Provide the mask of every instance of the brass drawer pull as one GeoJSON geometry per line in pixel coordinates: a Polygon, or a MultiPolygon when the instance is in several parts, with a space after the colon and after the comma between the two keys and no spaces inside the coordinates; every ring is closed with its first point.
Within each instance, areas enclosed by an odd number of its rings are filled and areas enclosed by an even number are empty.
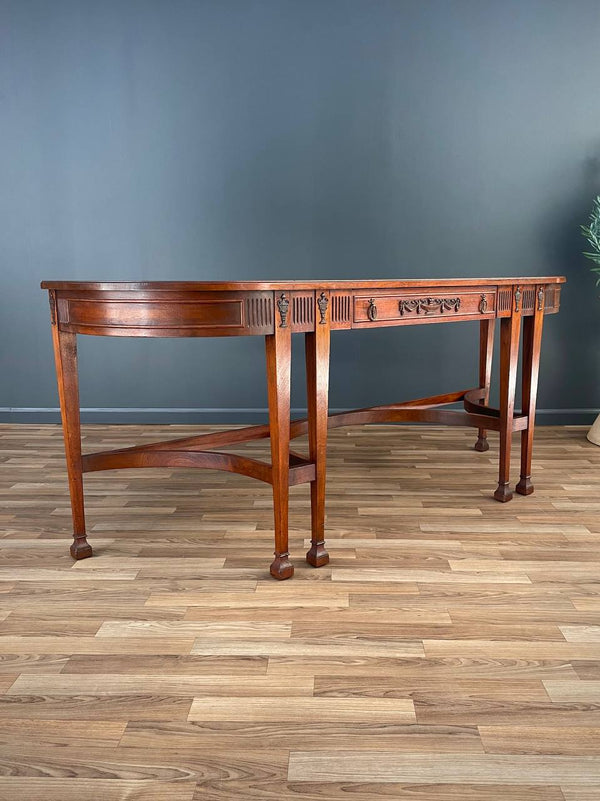
{"type": "Polygon", "coordinates": [[[377,317],[377,307],[373,298],[369,299],[369,305],[367,309],[367,315],[370,321],[376,321],[377,317]]]}

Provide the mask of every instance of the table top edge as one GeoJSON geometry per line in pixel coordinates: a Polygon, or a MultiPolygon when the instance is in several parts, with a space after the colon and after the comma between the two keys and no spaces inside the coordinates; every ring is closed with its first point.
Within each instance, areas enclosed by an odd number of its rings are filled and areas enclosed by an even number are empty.
{"type": "Polygon", "coordinates": [[[41,281],[41,288],[48,290],[83,291],[150,291],[154,290],[171,291],[270,291],[362,289],[400,289],[409,287],[432,286],[444,287],[481,285],[548,284],[561,284],[566,282],[566,276],[522,276],[517,277],[430,278],[398,279],[376,279],[322,280],[274,281],[169,281],[108,282],[47,280],[41,281]]]}

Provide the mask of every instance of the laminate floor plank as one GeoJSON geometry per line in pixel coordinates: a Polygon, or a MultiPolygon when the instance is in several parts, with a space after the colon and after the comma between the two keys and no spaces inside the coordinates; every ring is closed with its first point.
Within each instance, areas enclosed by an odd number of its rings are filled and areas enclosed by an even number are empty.
{"type": "Polygon", "coordinates": [[[483,753],[483,747],[477,727],[455,726],[425,726],[377,722],[343,721],[327,722],[314,719],[306,723],[296,720],[292,722],[191,721],[172,723],[157,721],[131,721],[121,739],[121,746],[174,749],[190,747],[233,749],[296,749],[313,748],[316,737],[321,748],[340,749],[357,748],[375,750],[388,748],[401,751],[420,752],[483,753]]]}
{"type": "Polygon", "coordinates": [[[571,727],[578,726],[592,727],[598,722],[600,715],[600,703],[536,701],[520,698],[513,699],[477,697],[471,698],[458,698],[449,691],[446,696],[439,694],[428,695],[424,693],[414,698],[417,721],[423,725],[502,725],[510,722],[516,725],[559,726],[571,727]]]}
{"type": "Polygon", "coordinates": [[[112,638],[123,637],[180,637],[185,638],[202,636],[208,639],[217,639],[221,638],[230,639],[289,639],[291,632],[291,623],[267,622],[232,622],[170,621],[136,620],[134,621],[106,621],[99,628],[97,632],[98,638],[108,637],[112,638]]]}
{"type": "Polygon", "coordinates": [[[596,801],[600,796],[600,782],[596,785],[587,787],[571,786],[561,786],[561,790],[565,801],[596,801]]]}
{"type": "Polygon", "coordinates": [[[487,657],[485,658],[563,659],[567,660],[578,659],[600,660],[600,643],[573,642],[543,642],[475,640],[428,639],[423,641],[423,646],[427,657],[459,656],[468,658],[487,657]]]}
{"type": "Polygon", "coordinates": [[[193,779],[197,782],[233,778],[245,774],[258,782],[262,777],[268,778],[273,772],[284,778],[288,762],[288,751],[272,749],[250,749],[236,754],[223,750],[196,748],[162,749],[127,747],[79,747],[75,745],[66,748],[55,745],[29,747],[4,747],[2,754],[3,764],[13,766],[13,775],[27,776],[68,774],[74,778],[108,778],[119,780],[187,781],[193,779]]]}
{"type": "MultiPolygon", "coordinates": [[[[302,698],[288,698],[285,703],[286,719],[293,723],[309,723],[315,720],[331,722],[411,723],[416,722],[413,702],[409,699],[383,698],[329,698],[306,697],[302,698]]],[[[269,696],[264,697],[242,698],[215,697],[194,699],[188,720],[207,721],[277,722],[282,707],[269,696]]]]}
{"type": "Polygon", "coordinates": [[[600,643],[600,625],[564,625],[560,627],[566,640],[570,642],[593,643],[600,643]]]}
{"type": "Polygon", "coordinates": [[[9,695],[3,694],[0,698],[0,719],[18,719],[22,718],[41,719],[79,720],[84,719],[99,721],[118,718],[131,719],[172,720],[186,720],[193,699],[188,696],[166,696],[146,694],[122,695],[103,695],[83,694],[71,696],[57,695],[9,695]]]}
{"type": "Polygon", "coordinates": [[[61,778],[51,777],[26,777],[4,776],[0,782],[0,801],[85,801],[95,799],[106,801],[168,801],[193,801],[197,784],[195,780],[187,781],[163,781],[61,778]]]}
{"type": "MultiPolygon", "coordinates": [[[[580,679],[583,667],[575,668],[570,662],[563,660],[549,660],[462,658],[457,657],[439,658],[409,657],[404,658],[384,657],[331,657],[271,656],[268,660],[267,673],[271,675],[351,676],[375,679],[392,676],[399,682],[411,680],[418,684],[421,680],[444,680],[448,682],[462,681],[466,679],[491,679],[503,682],[520,679],[580,679]]],[[[599,663],[584,663],[595,666],[599,663]]]]}
{"type": "MultiPolygon", "coordinates": [[[[379,801],[383,798],[406,801],[566,801],[560,788],[556,786],[539,786],[496,784],[492,785],[474,784],[470,785],[443,783],[432,784],[422,783],[403,783],[351,782],[326,782],[327,792],[323,791],[323,782],[288,782],[288,786],[294,794],[285,797],[286,801],[297,799],[304,801],[340,801],[349,797],[353,797],[362,801],[379,801]]],[[[586,798],[582,796],[574,801],[591,801],[590,797],[586,798]]],[[[197,801],[203,796],[197,795],[193,801],[197,801]]]]}
{"type": "MultiPolygon", "coordinates": [[[[492,679],[455,679],[450,688],[447,679],[435,679],[423,674],[417,679],[402,679],[395,674],[388,676],[378,676],[376,683],[366,677],[339,677],[319,676],[314,681],[314,696],[319,697],[395,697],[416,699],[441,697],[447,700],[449,696],[458,701],[463,700],[487,699],[497,701],[514,702],[518,700],[548,702],[548,696],[544,684],[576,684],[582,682],[548,682],[520,679],[511,681],[492,679]]],[[[26,680],[33,684],[41,678],[38,676],[29,676],[26,680]]],[[[53,676],[55,682],[59,677],[53,676]]]]}
{"type": "Polygon", "coordinates": [[[0,637],[0,655],[17,653],[24,654],[82,654],[189,654],[194,643],[194,639],[189,637],[104,637],[81,636],[77,637],[55,636],[29,636],[8,635],[0,637]]]}
{"type": "MultiPolygon", "coordinates": [[[[246,609],[273,609],[273,596],[264,597],[254,592],[235,592],[203,593],[185,592],[151,595],[146,602],[146,606],[153,608],[185,609],[198,607],[213,610],[221,607],[229,610],[246,609]]],[[[324,598],[321,594],[311,597],[305,594],[301,598],[292,595],[276,600],[278,609],[291,608],[298,610],[316,608],[327,606],[327,601],[337,607],[348,607],[348,601],[347,594],[332,598],[324,598]]],[[[315,614],[309,610],[306,614],[315,614]]]]}
{"type": "Polygon", "coordinates": [[[138,569],[132,570],[116,569],[104,570],[99,567],[92,567],[86,571],[77,570],[71,566],[63,568],[49,569],[20,567],[13,566],[9,567],[0,567],[0,581],[7,580],[11,582],[21,580],[31,581],[78,582],[82,579],[96,581],[100,580],[115,581],[134,580],[139,573],[138,569]]]}
{"type": "Polygon", "coordinates": [[[324,631],[323,621],[299,621],[292,623],[291,639],[316,637],[320,635],[332,638],[349,636],[390,639],[415,639],[419,636],[428,639],[446,639],[450,638],[454,640],[488,638],[495,641],[506,640],[513,641],[519,639],[530,641],[540,640],[545,642],[554,641],[565,642],[560,627],[549,623],[518,624],[473,623],[461,624],[445,624],[440,621],[434,624],[417,620],[411,621],[407,614],[408,621],[403,624],[395,622],[375,624],[371,622],[349,621],[328,623],[324,631]]]}
{"type": "MultiPolygon", "coordinates": [[[[218,675],[228,677],[241,676],[245,677],[266,675],[269,658],[257,656],[224,657],[218,656],[159,655],[119,654],[76,654],[60,661],[60,670],[56,670],[64,675],[73,674],[101,674],[105,672],[113,674],[134,674],[150,676],[211,676],[218,675]]],[[[577,674],[573,672],[548,670],[544,675],[545,678],[576,678],[577,674]]],[[[39,671],[28,672],[45,672],[40,667],[39,671]]]]}
{"type": "MultiPolygon", "coordinates": [[[[373,568],[333,568],[332,573],[332,581],[339,582],[367,581],[375,583],[384,582],[395,582],[442,583],[477,584],[483,580],[488,583],[509,584],[532,584],[531,580],[525,572],[519,571],[517,567],[508,566],[505,571],[488,571],[484,568],[467,570],[466,566],[464,571],[447,571],[415,569],[373,568]]],[[[468,560],[479,565],[482,560],[468,560]]]]}
{"type": "Polygon", "coordinates": [[[433,758],[427,754],[387,752],[345,751],[318,752],[310,751],[291,751],[288,776],[291,781],[355,781],[431,783],[449,781],[468,784],[525,784],[556,785],[561,783],[573,785],[598,785],[600,778],[600,758],[587,756],[580,757],[545,755],[538,756],[524,755],[469,754],[460,758],[455,754],[438,754],[433,758]]]}
{"type": "Polygon", "coordinates": [[[549,696],[552,700],[560,703],[567,702],[600,703],[600,680],[548,680],[543,682],[549,696]]]}
{"type": "Polygon", "coordinates": [[[594,611],[579,611],[564,604],[557,604],[555,608],[544,607],[540,608],[535,606],[516,609],[499,606],[482,609],[471,607],[462,608],[458,605],[451,610],[451,620],[458,624],[498,624],[513,625],[519,622],[529,624],[542,623],[556,623],[564,637],[563,629],[566,625],[575,624],[587,625],[599,620],[598,613],[594,611]]]}
{"type": "Polygon", "coordinates": [[[76,746],[80,748],[117,747],[124,734],[127,724],[127,720],[77,720],[5,718],[0,721],[0,743],[5,747],[29,747],[33,744],[62,746],[76,746]]]}
{"type": "Polygon", "coordinates": [[[53,617],[44,613],[38,616],[33,612],[29,615],[20,614],[16,612],[12,614],[0,624],[0,637],[13,634],[20,636],[95,636],[102,623],[102,619],[81,617],[65,617],[64,610],[61,615],[53,617]]]}
{"type": "Polygon", "coordinates": [[[479,726],[478,730],[486,753],[523,754],[594,755],[600,755],[600,727],[568,726],[529,726],[502,725],[498,726],[479,726]]]}
{"type": "MultiPolygon", "coordinates": [[[[49,695],[53,696],[104,695],[110,696],[144,694],[167,696],[207,696],[212,695],[243,696],[278,695],[278,689],[269,676],[177,675],[172,676],[145,674],[97,674],[32,674],[16,677],[5,691],[6,695],[49,695]]],[[[297,678],[291,685],[279,688],[279,693],[288,696],[312,696],[314,681],[311,677],[297,678]]]]}
{"type": "Polygon", "coordinates": [[[27,675],[33,673],[60,673],[67,665],[71,655],[57,654],[42,654],[2,653],[0,656],[0,676],[7,673],[19,675],[27,675]]]}
{"type": "Polygon", "coordinates": [[[191,650],[191,654],[230,656],[333,656],[352,657],[375,656],[391,657],[424,656],[423,647],[420,641],[375,639],[335,638],[322,637],[311,639],[283,639],[270,641],[264,640],[246,641],[230,639],[212,640],[196,640],[191,650]]]}
{"type": "MultiPolygon", "coordinates": [[[[108,619],[145,620],[173,620],[182,619],[186,613],[186,609],[170,608],[156,608],[146,607],[143,600],[130,599],[117,602],[111,599],[103,600],[100,593],[96,603],[83,601],[79,601],[77,605],[78,612],[77,619],[81,619],[90,624],[94,620],[103,622],[108,619]]],[[[42,627],[45,623],[56,624],[65,619],[64,610],[64,602],[44,598],[44,609],[40,610],[39,598],[28,602],[21,599],[10,613],[11,625],[13,620],[18,620],[31,627],[42,627]]]]}
{"type": "Polygon", "coordinates": [[[224,564],[224,558],[207,557],[202,559],[184,558],[175,557],[167,560],[159,557],[143,557],[137,556],[121,557],[101,555],[93,559],[87,559],[76,561],[72,568],[84,571],[101,569],[112,570],[110,569],[121,570],[125,569],[142,570],[162,567],[164,571],[175,572],[193,571],[201,566],[203,570],[221,568],[224,564]]]}

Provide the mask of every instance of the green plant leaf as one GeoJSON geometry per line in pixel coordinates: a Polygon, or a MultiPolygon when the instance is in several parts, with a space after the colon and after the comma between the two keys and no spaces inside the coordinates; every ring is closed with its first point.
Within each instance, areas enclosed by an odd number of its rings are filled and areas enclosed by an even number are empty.
{"type": "Polygon", "coordinates": [[[594,199],[588,225],[581,225],[580,228],[582,234],[590,246],[592,250],[583,252],[584,257],[588,259],[598,266],[590,267],[591,271],[599,276],[596,281],[596,286],[600,285],[600,195],[594,199]]]}

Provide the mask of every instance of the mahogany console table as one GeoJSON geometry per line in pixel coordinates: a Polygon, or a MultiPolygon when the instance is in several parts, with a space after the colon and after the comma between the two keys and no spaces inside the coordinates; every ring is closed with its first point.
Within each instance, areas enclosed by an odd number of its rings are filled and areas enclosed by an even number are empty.
{"type": "Polygon", "coordinates": [[[116,468],[147,467],[202,467],[236,472],[272,484],[274,504],[275,558],[269,570],[276,579],[287,579],[294,574],[288,551],[288,486],[310,482],[312,538],[306,561],[317,568],[329,562],[324,537],[326,442],[328,428],[373,422],[417,421],[477,427],[476,451],[488,451],[486,430],[499,431],[499,481],[493,497],[500,502],[510,501],[509,470],[512,432],[521,431],[521,469],[516,491],[524,496],[532,493],[531,464],[540,350],[544,315],[558,312],[562,277],[546,277],[422,280],[250,282],[168,282],[104,283],[44,280],[41,286],[49,291],[52,328],[74,530],[70,553],[76,560],[92,556],[85,529],[83,473],[116,468]],[[110,451],[81,454],[76,334],[140,337],[211,337],[264,335],[265,339],[270,423],[110,451]],[[395,404],[328,415],[328,384],[331,330],[457,322],[479,320],[479,382],[476,388],[395,404]],[[305,334],[308,419],[290,422],[291,334],[305,334]],[[219,452],[220,447],[270,436],[271,464],[243,456],[219,452]],[[500,409],[488,407],[495,319],[500,319],[500,409]],[[514,412],[521,318],[523,322],[522,412],[514,412]],[[289,450],[290,439],[309,432],[308,457],[289,450]],[[439,408],[462,400],[464,412],[439,408]]]}

